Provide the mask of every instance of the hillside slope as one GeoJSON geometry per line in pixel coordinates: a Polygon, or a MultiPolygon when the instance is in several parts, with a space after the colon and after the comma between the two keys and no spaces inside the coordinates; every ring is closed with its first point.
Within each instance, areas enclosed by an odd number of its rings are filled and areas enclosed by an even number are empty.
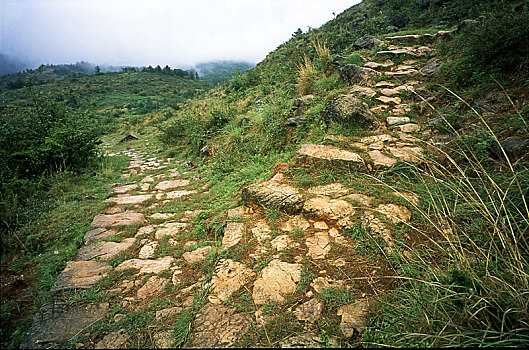
{"type": "MultiPolygon", "coordinates": [[[[317,29],[293,36],[252,69],[217,88],[172,107],[161,107],[142,117],[121,114],[119,122],[140,139],[118,143],[124,134],[114,131],[104,136],[105,162],[122,165],[109,171],[107,193],[96,192],[93,208],[79,220],[78,247],[67,264],[57,264],[49,297],[39,308],[26,336],[14,336],[25,347],[74,346],[78,348],[189,347],[468,346],[521,346],[529,344],[529,236],[528,27],[528,5],[518,1],[365,1],[317,29]]],[[[68,220],[61,211],[50,216],[44,231],[68,220]]],[[[10,266],[21,266],[20,260],[14,259],[10,266]]]]}

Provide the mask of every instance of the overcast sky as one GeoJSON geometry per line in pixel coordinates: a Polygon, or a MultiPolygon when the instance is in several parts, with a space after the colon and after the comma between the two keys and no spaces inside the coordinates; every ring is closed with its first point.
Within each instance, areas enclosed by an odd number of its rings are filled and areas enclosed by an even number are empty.
{"type": "Polygon", "coordinates": [[[257,63],[282,43],[288,40],[296,29],[300,28],[305,32],[309,26],[315,28],[320,26],[349,7],[361,1],[357,0],[0,0],[0,53],[36,64],[45,63],[73,63],[83,60],[98,64],[127,65],[169,65],[173,67],[184,66],[215,59],[243,60],[257,63]]]}

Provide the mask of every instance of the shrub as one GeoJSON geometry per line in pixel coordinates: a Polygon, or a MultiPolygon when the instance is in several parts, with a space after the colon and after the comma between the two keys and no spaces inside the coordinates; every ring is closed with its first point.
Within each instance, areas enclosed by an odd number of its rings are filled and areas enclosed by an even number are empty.
{"type": "Polygon", "coordinates": [[[518,78],[523,79],[529,75],[529,28],[527,24],[529,20],[529,12],[526,8],[519,12],[512,10],[506,10],[500,13],[492,14],[475,25],[464,28],[456,38],[441,47],[441,52],[453,60],[444,65],[440,73],[441,79],[457,85],[464,86],[474,83],[488,81],[490,74],[503,79],[503,74],[516,72],[518,78]]]}

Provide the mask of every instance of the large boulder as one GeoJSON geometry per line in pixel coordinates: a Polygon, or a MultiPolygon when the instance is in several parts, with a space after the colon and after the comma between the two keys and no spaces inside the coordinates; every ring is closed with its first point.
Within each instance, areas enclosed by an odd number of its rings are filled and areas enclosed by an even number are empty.
{"type": "Polygon", "coordinates": [[[404,14],[401,13],[396,15],[391,16],[388,18],[390,25],[394,26],[398,28],[402,28],[406,26],[409,22],[410,20],[408,16],[404,14]]]}
{"type": "Polygon", "coordinates": [[[365,35],[355,41],[353,45],[355,49],[371,49],[384,43],[380,40],[370,35],[365,35]]]}
{"type": "Polygon", "coordinates": [[[354,125],[361,128],[369,130],[375,130],[379,127],[379,123],[374,114],[369,109],[368,105],[352,95],[342,95],[332,101],[322,112],[324,120],[328,123],[332,121],[337,123],[354,125]]]}
{"type": "Polygon", "coordinates": [[[347,83],[351,85],[358,84],[366,86],[374,86],[375,82],[375,77],[377,76],[377,72],[371,68],[362,67],[352,64],[347,64],[339,69],[340,78],[347,83]]]}

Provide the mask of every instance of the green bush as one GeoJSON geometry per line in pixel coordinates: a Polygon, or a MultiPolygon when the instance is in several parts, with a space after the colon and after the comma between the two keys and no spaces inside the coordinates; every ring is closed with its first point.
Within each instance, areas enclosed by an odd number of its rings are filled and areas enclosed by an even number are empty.
{"type": "Polygon", "coordinates": [[[526,8],[518,12],[512,9],[508,9],[500,13],[495,13],[482,20],[478,24],[467,26],[451,41],[441,47],[441,52],[452,59],[449,63],[445,64],[440,72],[440,80],[461,86],[488,81],[491,75],[503,80],[505,74],[516,72],[517,78],[523,79],[529,75],[529,31],[529,10],[526,8]]]}

